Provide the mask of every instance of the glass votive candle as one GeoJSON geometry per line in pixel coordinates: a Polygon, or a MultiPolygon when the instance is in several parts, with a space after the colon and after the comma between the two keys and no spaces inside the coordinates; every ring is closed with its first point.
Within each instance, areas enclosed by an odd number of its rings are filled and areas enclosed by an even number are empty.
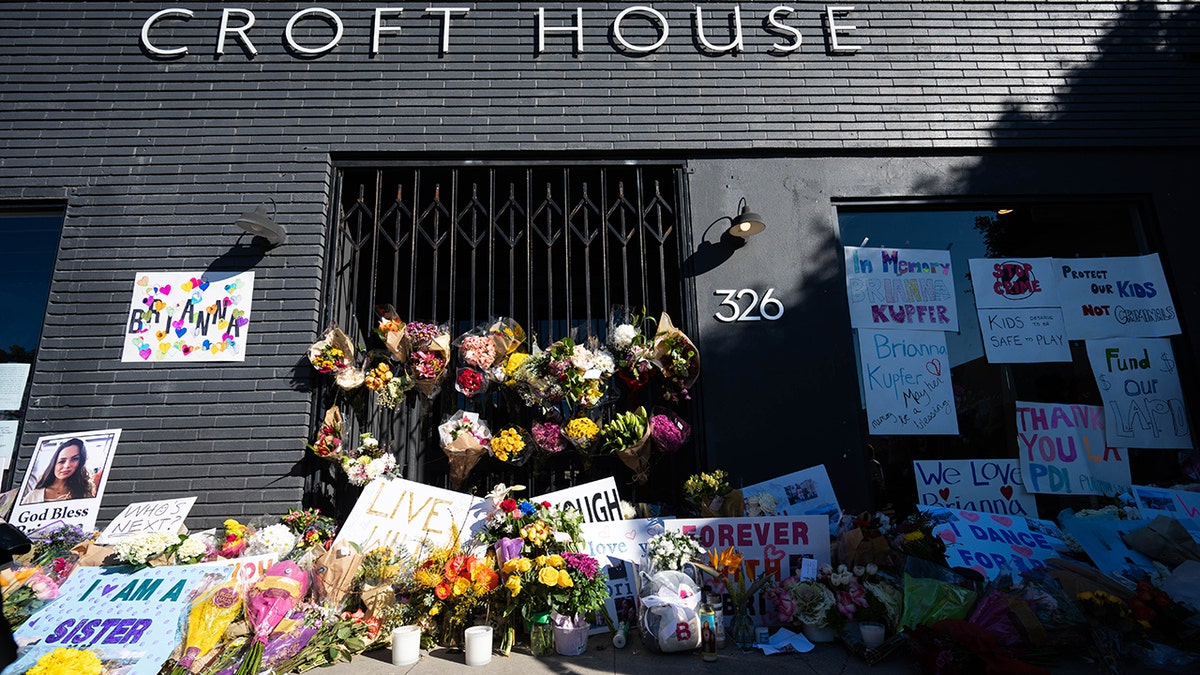
{"type": "Polygon", "coordinates": [[[885,639],[885,626],[873,623],[860,623],[860,629],[861,635],[864,646],[868,649],[875,649],[881,646],[885,639]]]}
{"type": "Polygon", "coordinates": [[[392,634],[392,664],[396,666],[405,666],[414,664],[420,659],[420,643],[421,631],[419,627],[414,625],[406,625],[395,628],[392,634]]]}
{"type": "Polygon", "coordinates": [[[492,655],[493,631],[492,626],[473,626],[466,629],[464,638],[465,648],[465,661],[467,666],[483,666],[490,663],[492,655]]]}

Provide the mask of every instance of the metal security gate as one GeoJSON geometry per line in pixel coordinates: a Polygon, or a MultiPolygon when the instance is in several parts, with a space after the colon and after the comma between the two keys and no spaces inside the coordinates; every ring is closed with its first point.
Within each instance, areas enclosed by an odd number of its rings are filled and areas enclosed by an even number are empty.
{"type": "MultiPolygon", "coordinates": [[[[359,345],[371,346],[378,306],[391,304],[403,320],[448,323],[453,337],[497,316],[513,317],[542,348],[563,336],[592,334],[603,340],[612,306],[646,308],[653,317],[666,310],[685,331],[694,330],[692,286],[681,270],[689,240],[683,167],[675,164],[537,166],[513,165],[462,166],[458,165],[384,168],[345,166],[337,171],[335,190],[338,197],[328,244],[324,322],[337,325],[359,345]]],[[[436,439],[436,426],[465,403],[449,382],[432,402],[410,393],[406,404],[394,410],[378,409],[369,395],[353,403],[357,414],[347,421],[346,437],[367,429],[393,450],[407,478],[435,485],[445,485],[447,463],[436,439]]],[[[516,473],[482,462],[472,475],[477,491],[496,481],[523,483],[539,491],[561,488],[596,473],[608,475],[603,466],[583,468],[567,460],[558,463],[532,462],[516,473]]],[[[314,472],[310,492],[328,492],[337,481],[327,472],[314,472]]],[[[694,454],[676,459],[672,474],[687,470],[696,462],[694,454]]],[[[336,394],[326,382],[317,406],[322,412],[336,394]]],[[[488,411],[503,415],[503,401],[487,399],[488,411]]]]}

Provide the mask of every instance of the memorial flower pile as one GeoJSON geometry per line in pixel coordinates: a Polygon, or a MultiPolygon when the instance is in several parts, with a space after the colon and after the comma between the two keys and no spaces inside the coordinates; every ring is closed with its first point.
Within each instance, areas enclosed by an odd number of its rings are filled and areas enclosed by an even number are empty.
{"type": "Polygon", "coordinates": [[[290,510],[282,517],[281,521],[297,539],[297,548],[305,551],[317,548],[327,549],[336,535],[338,527],[334,519],[321,514],[320,510],[315,508],[309,508],[304,510],[294,509],[290,510]]]}

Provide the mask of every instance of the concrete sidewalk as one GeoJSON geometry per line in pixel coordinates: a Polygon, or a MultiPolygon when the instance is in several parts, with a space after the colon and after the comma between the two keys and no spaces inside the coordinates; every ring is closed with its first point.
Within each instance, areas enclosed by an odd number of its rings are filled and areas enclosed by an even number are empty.
{"type": "MultiPolygon", "coordinates": [[[[779,654],[765,657],[759,649],[744,653],[731,645],[720,651],[717,662],[703,662],[699,653],[658,654],[647,651],[638,638],[632,636],[624,649],[614,649],[609,635],[592,636],[586,654],[574,657],[555,656],[540,658],[533,657],[526,646],[518,646],[509,657],[494,655],[487,667],[475,668],[466,666],[463,653],[440,648],[422,654],[421,660],[414,665],[401,667],[392,666],[390,649],[378,650],[358,656],[350,663],[345,663],[319,671],[333,675],[463,675],[486,672],[492,675],[658,675],[689,672],[728,675],[808,674],[871,675],[910,675],[916,671],[907,653],[900,651],[874,666],[852,655],[839,643],[818,645],[807,654],[779,654]]],[[[1076,659],[1053,669],[1054,673],[1076,675],[1096,672],[1095,666],[1076,659]]]]}

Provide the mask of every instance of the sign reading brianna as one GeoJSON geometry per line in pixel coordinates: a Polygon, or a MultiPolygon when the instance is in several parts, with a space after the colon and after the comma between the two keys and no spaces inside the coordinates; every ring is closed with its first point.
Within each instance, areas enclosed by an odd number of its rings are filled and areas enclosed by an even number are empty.
{"type": "Polygon", "coordinates": [[[245,345],[250,323],[250,312],[254,280],[254,272],[231,273],[143,272],[135,275],[131,302],[127,312],[122,355],[122,362],[164,361],[186,362],[243,361],[245,356],[245,345]]]}
{"type": "Polygon", "coordinates": [[[955,331],[959,329],[950,251],[931,250],[845,247],[845,263],[847,290],[852,327],[861,328],[955,331]]]}

